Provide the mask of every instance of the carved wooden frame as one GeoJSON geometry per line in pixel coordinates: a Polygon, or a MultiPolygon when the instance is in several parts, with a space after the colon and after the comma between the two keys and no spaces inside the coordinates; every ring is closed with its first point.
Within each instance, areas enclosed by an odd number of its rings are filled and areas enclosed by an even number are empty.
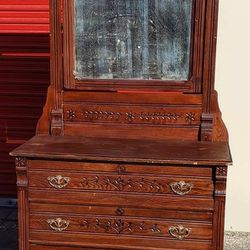
{"type": "Polygon", "coordinates": [[[193,0],[194,9],[193,14],[193,35],[191,63],[190,77],[188,81],[175,81],[153,80],[118,80],[114,79],[110,80],[94,79],[78,80],[73,76],[75,59],[74,52],[75,48],[74,43],[74,31],[73,27],[74,19],[74,1],[63,0],[65,10],[64,15],[63,30],[64,34],[63,43],[64,64],[63,68],[64,76],[64,87],[68,89],[93,90],[106,90],[110,91],[125,90],[141,90],[145,91],[149,90],[154,91],[171,91],[199,93],[201,92],[201,88],[203,77],[203,63],[204,55],[203,51],[204,47],[205,23],[206,18],[205,17],[207,0],[193,0]]]}

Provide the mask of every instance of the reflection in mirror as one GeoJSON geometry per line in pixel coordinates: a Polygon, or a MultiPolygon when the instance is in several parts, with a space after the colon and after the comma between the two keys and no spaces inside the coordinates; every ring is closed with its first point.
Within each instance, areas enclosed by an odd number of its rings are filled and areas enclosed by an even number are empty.
{"type": "Polygon", "coordinates": [[[88,78],[93,79],[151,79],[174,80],[187,80],[189,75],[191,51],[192,13],[193,0],[75,0],[75,51],[76,55],[75,70],[75,77],[79,80],[88,78]]]}

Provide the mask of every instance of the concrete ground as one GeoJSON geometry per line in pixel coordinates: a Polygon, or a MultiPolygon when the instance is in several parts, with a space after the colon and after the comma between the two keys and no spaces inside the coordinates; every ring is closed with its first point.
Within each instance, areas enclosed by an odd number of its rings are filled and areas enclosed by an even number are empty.
{"type": "MultiPolygon", "coordinates": [[[[16,250],[18,249],[17,238],[17,209],[14,207],[6,208],[8,207],[0,207],[0,250],[16,250]]],[[[250,250],[250,233],[225,232],[225,246],[224,250],[250,250]]]]}
{"type": "Polygon", "coordinates": [[[250,250],[250,233],[236,232],[226,232],[225,235],[225,245],[224,249],[227,250],[250,250]]]}

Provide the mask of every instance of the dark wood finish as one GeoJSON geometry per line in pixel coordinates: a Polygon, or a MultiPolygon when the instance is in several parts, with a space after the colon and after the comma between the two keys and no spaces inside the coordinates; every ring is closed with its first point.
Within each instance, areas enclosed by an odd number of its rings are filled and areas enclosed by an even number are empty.
{"type": "MultiPolygon", "coordinates": [[[[88,190],[122,192],[129,193],[133,192],[145,194],[149,193],[160,194],[170,194],[176,196],[174,192],[171,187],[171,184],[180,182],[181,181],[191,185],[192,183],[192,190],[188,195],[195,196],[212,196],[213,191],[212,178],[210,181],[202,179],[201,180],[192,178],[178,177],[168,176],[170,177],[160,177],[156,176],[152,177],[139,173],[136,175],[131,176],[127,175],[118,175],[118,177],[116,173],[111,174],[103,173],[83,173],[81,172],[71,173],[60,171],[56,173],[51,171],[47,172],[41,171],[29,172],[30,180],[29,186],[32,188],[40,188],[52,190],[54,188],[48,182],[48,177],[53,177],[56,175],[66,176],[71,179],[66,188],[68,190],[83,190],[87,191],[88,190]]],[[[54,184],[57,183],[55,179],[54,184]]]]}
{"type": "Polygon", "coordinates": [[[61,234],[54,233],[48,232],[32,232],[30,236],[33,240],[30,242],[34,244],[45,245],[49,245],[66,247],[66,245],[70,249],[74,249],[74,247],[80,247],[80,249],[87,246],[94,249],[99,248],[103,249],[107,248],[108,249],[139,250],[143,249],[148,250],[169,250],[178,249],[195,250],[193,249],[202,250],[211,250],[211,241],[193,241],[195,240],[184,241],[159,239],[147,237],[142,237],[138,238],[125,236],[117,236],[119,237],[111,236],[96,235],[86,234],[63,234],[63,243],[61,234]]]}
{"type": "Polygon", "coordinates": [[[74,136],[48,137],[42,136],[40,137],[35,137],[30,140],[11,153],[14,156],[31,157],[55,159],[74,160],[80,160],[87,161],[91,160],[98,161],[148,163],[148,164],[159,163],[201,165],[220,165],[231,164],[231,157],[228,144],[224,142],[200,142],[188,141],[166,140],[161,140],[157,141],[147,140],[102,138],[72,137],[74,136]]]}
{"type": "Polygon", "coordinates": [[[192,228],[192,232],[190,234],[188,238],[191,240],[212,240],[212,224],[202,224],[194,223],[179,221],[176,218],[174,221],[147,219],[143,218],[139,219],[130,218],[125,216],[121,217],[114,217],[106,216],[104,217],[96,215],[76,215],[68,214],[64,215],[56,213],[58,214],[45,214],[39,215],[33,214],[30,216],[31,232],[44,231],[51,232],[51,228],[50,225],[54,226],[57,223],[51,224],[48,223],[48,220],[52,220],[60,216],[64,220],[69,221],[69,225],[62,233],[62,242],[63,240],[63,235],[70,233],[87,233],[91,234],[93,233],[103,235],[120,235],[137,237],[140,236],[145,236],[169,239],[176,239],[170,235],[168,229],[169,227],[181,224],[188,228],[192,228]]]}
{"type": "Polygon", "coordinates": [[[176,249],[197,250],[223,250],[223,239],[227,167],[232,162],[228,142],[228,134],[221,117],[214,85],[215,54],[218,10],[218,0],[194,0],[194,33],[191,77],[187,82],[127,81],[100,80],[80,82],[75,80],[73,76],[74,56],[73,21],[73,1],[63,1],[51,0],[51,83],[42,115],[38,123],[36,136],[11,153],[16,159],[19,194],[19,210],[20,250],[49,250],[107,249],[156,250],[176,249]]]}
{"type": "Polygon", "coordinates": [[[154,218],[158,220],[166,219],[168,220],[173,219],[184,220],[188,222],[192,221],[210,223],[213,217],[213,213],[208,211],[204,212],[204,211],[180,211],[161,209],[145,209],[132,206],[133,207],[123,207],[116,204],[116,206],[99,206],[77,205],[73,206],[64,204],[58,204],[52,203],[54,204],[40,203],[30,203],[30,214],[56,214],[60,210],[60,214],[64,214],[65,216],[70,213],[73,214],[84,214],[90,216],[90,215],[107,216],[124,216],[142,218],[154,218]]]}

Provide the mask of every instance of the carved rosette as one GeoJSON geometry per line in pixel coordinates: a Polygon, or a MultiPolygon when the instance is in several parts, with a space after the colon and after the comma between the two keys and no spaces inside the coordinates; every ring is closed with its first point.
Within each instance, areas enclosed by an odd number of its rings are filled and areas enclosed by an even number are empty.
{"type": "Polygon", "coordinates": [[[27,170],[27,159],[22,157],[17,157],[15,160],[16,169],[17,179],[17,186],[19,190],[22,189],[26,189],[28,185],[27,170]]]}

